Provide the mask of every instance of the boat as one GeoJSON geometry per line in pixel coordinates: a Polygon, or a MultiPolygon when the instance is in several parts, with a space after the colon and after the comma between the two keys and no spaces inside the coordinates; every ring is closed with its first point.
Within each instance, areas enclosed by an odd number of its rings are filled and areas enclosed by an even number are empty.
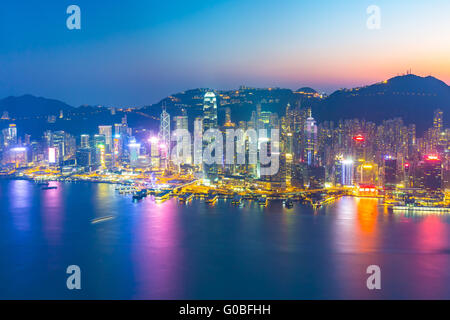
{"type": "Polygon", "coordinates": [[[105,221],[110,220],[114,218],[114,216],[110,215],[108,216],[106,216],[98,218],[91,220],[91,223],[94,224],[105,221]]]}
{"type": "Polygon", "coordinates": [[[416,206],[418,205],[413,206],[409,206],[403,205],[404,206],[394,205],[392,208],[394,212],[406,212],[410,211],[427,212],[429,212],[450,213],[450,207],[441,207],[421,206],[416,206]]]}
{"type": "Polygon", "coordinates": [[[258,198],[258,204],[262,206],[267,206],[268,202],[268,201],[267,197],[262,197],[258,198]]]}
{"type": "Polygon", "coordinates": [[[165,190],[167,191],[162,191],[156,194],[155,194],[154,198],[157,203],[161,203],[169,199],[170,198],[171,190],[165,190]]]}
{"type": "Polygon", "coordinates": [[[242,196],[238,195],[236,195],[233,197],[232,204],[239,205],[237,204],[241,204],[242,200],[242,196]]]}
{"type": "Polygon", "coordinates": [[[206,203],[213,204],[217,201],[218,197],[218,195],[214,194],[209,195],[206,199],[206,203]]]}
{"type": "Polygon", "coordinates": [[[42,190],[46,190],[57,189],[57,186],[46,186],[48,187],[43,187],[42,190]]]}
{"type": "Polygon", "coordinates": [[[143,196],[144,197],[141,193],[137,192],[138,193],[133,194],[132,199],[135,200],[142,200],[143,196]]]}
{"type": "Polygon", "coordinates": [[[179,202],[182,203],[186,203],[190,202],[193,198],[193,194],[191,193],[189,193],[179,197],[179,202]]]}
{"type": "Polygon", "coordinates": [[[48,186],[49,184],[49,182],[40,182],[38,183],[37,184],[37,185],[42,186],[48,186]]]}
{"type": "Polygon", "coordinates": [[[293,203],[292,199],[286,199],[284,202],[285,207],[287,208],[291,208],[293,207],[293,203]]]}

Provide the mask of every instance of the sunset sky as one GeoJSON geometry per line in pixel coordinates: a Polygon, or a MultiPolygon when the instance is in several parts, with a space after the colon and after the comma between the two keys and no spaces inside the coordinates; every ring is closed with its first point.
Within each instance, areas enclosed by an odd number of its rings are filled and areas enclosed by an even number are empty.
{"type": "Polygon", "coordinates": [[[11,95],[31,94],[59,99],[76,106],[83,104],[99,104],[115,106],[151,104],[170,94],[191,88],[202,87],[222,89],[235,88],[241,85],[264,87],[275,86],[296,89],[305,85],[330,93],[335,89],[374,83],[402,73],[411,68],[413,73],[424,76],[432,75],[450,84],[450,1],[446,0],[372,0],[316,1],[288,0],[269,1],[265,0],[181,0],[147,1],[143,0],[109,1],[77,0],[33,1],[2,2],[0,13],[0,98],[11,95]],[[67,30],[66,25],[66,9],[71,3],[81,7],[81,30],[67,30]],[[381,8],[381,30],[368,30],[366,8],[373,4],[381,8]]]}

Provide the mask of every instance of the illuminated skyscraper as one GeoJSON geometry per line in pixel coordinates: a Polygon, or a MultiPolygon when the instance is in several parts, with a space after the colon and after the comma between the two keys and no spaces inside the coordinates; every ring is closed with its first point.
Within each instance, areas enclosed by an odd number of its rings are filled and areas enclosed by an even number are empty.
{"type": "Polygon", "coordinates": [[[198,169],[202,169],[202,149],[203,143],[202,139],[203,133],[203,120],[201,117],[197,117],[194,121],[194,146],[193,150],[194,154],[194,163],[197,167],[198,169]]]}
{"type": "Polygon", "coordinates": [[[140,154],[140,149],[141,145],[139,143],[133,142],[128,145],[129,149],[129,156],[130,166],[132,167],[136,167],[138,163],[138,161],[140,154]]]}
{"type": "Polygon", "coordinates": [[[208,92],[204,95],[203,112],[203,128],[205,131],[211,129],[215,129],[218,127],[217,118],[217,102],[216,95],[212,92],[208,92]]]}
{"type": "Polygon", "coordinates": [[[108,125],[104,126],[99,126],[99,134],[104,135],[105,137],[106,152],[111,152],[113,146],[112,141],[112,126],[108,125]]]}
{"type": "Polygon", "coordinates": [[[62,164],[64,160],[64,158],[66,154],[65,142],[66,135],[64,131],[57,131],[52,133],[52,147],[56,147],[56,161],[58,164],[62,164]]]}
{"type": "Polygon", "coordinates": [[[89,142],[90,136],[87,134],[82,134],[81,137],[80,144],[81,148],[88,148],[90,147],[89,142]]]}
{"type": "MultiPolygon", "coordinates": [[[[203,129],[206,133],[207,130],[218,129],[217,114],[217,104],[216,95],[212,92],[208,92],[204,95],[203,112],[203,129]]],[[[207,182],[214,183],[218,178],[218,172],[217,163],[209,164],[203,163],[203,170],[204,178],[207,182]]],[[[212,138],[210,141],[204,141],[204,150],[207,145],[214,142],[212,138]]],[[[213,158],[215,156],[214,151],[212,155],[213,158]]]]}
{"type": "Polygon", "coordinates": [[[76,160],[77,166],[82,167],[83,167],[87,172],[92,164],[92,153],[90,148],[80,148],[76,153],[76,160]]]}
{"type": "Polygon", "coordinates": [[[151,165],[153,169],[158,169],[160,166],[160,155],[159,138],[155,136],[149,139],[150,145],[151,165]]]}
{"type": "Polygon", "coordinates": [[[422,163],[419,165],[421,176],[419,177],[421,180],[420,186],[428,192],[438,192],[442,191],[442,163],[440,158],[436,155],[427,155],[422,163]]]}
{"type": "Polygon", "coordinates": [[[390,156],[385,156],[384,163],[384,185],[386,190],[390,190],[394,189],[397,182],[397,160],[394,158],[390,156]]]}
{"type": "Polygon", "coordinates": [[[443,111],[439,109],[438,109],[434,111],[433,126],[436,129],[440,132],[442,131],[443,127],[443,111]]]}
{"type": "Polygon", "coordinates": [[[349,186],[353,185],[353,164],[354,164],[353,160],[349,159],[346,159],[341,161],[341,184],[344,186],[349,186]]]}
{"type": "Polygon", "coordinates": [[[11,144],[17,144],[17,128],[15,124],[9,124],[9,129],[8,127],[9,135],[9,139],[11,144]]]}
{"type": "Polygon", "coordinates": [[[317,127],[316,122],[312,116],[311,109],[309,109],[309,115],[306,121],[304,130],[305,134],[305,160],[309,166],[315,165],[315,158],[317,151],[317,127]]]}
{"type": "Polygon", "coordinates": [[[104,135],[102,134],[95,134],[93,140],[95,151],[95,161],[96,165],[105,166],[105,151],[106,139],[104,135]]]}
{"type": "Polygon", "coordinates": [[[162,167],[166,168],[168,167],[169,155],[170,148],[171,144],[170,143],[171,139],[170,134],[170,115],[168,114],[164,106],[161,116],[160,122],[159,141],[160,142],[162,167]]]}
{"type": "Polygon", "coordinates": [[[174,120],[175,120],[175,129],[183,129],[188,130],[188,117],[186,112],[183,108],[182,115],[180,116],[176,116],[174,120]]]}

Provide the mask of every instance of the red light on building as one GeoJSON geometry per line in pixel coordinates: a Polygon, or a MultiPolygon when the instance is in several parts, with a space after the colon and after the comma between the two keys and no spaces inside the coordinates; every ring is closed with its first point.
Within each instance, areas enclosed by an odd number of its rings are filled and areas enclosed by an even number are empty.
{"type": "Polygon", "coordinates": [[[405,168],[409,168],[410,164],[409,166],[409,163],[405,163],[404,166],[405,168]]]}
{"type": "Polygon", "coordinates": [[[427,155],[425,158],[426,160],[431,161],[436,161],[440,160],[438,156],[436,155],[427,155]]]}
{"type": "Polygon", "coordinates": [[[358,189],[360,194],[371,195],[375,194],[377,193],[377,189],[375,185],[373,184],[364,184],[360,183],[358,189]]]}
{"type": "Polygon", "coordinates": [[[365,140],[364,136],[363,136],[360,134],[355,136],[354,135],[353,140],[354,140],[358,142],[364,142],[365,140]]]}

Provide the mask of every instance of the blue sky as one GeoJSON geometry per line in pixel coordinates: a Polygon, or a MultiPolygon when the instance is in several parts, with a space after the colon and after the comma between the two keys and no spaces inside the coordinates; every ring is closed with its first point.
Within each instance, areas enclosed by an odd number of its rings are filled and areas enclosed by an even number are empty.
{"type": "Polygon", "coordinates": [[[338,1],[265,0],[167,1],[30,1],[24,1],[9,1],[1,4],[0,23],[0,97],[28,93],[63,100],[70,104],[143,105],[154,103],[169,94],[195,87],[234,88],[242,84],[253,86],[279,86],[294,89],[307,85],[328,93],[340,87],[350,87],[379,81],[403,72],[410,68],[419,75],[431,74],[450,83],[450,18],[450,1],[443,0],[377,1],[354,0],[338,1]],[[71,3],[81,7],[81,30],[67,30],[66,25],[66,9],[71,3]],[[381,8],[381,30],[368,30],[366,8],[373,3],[381,8]]]}

